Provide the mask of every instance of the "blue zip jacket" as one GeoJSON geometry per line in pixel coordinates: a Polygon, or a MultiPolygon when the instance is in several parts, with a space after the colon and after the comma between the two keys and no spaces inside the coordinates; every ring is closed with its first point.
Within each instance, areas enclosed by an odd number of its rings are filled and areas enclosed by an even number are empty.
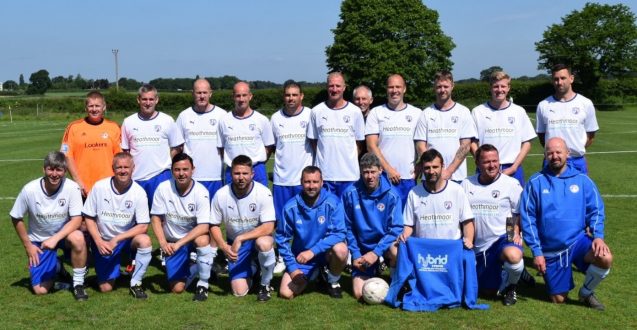
{"type": "Polygon", "coordinates": [[[559,176],[555,176],[546,166],[542,171],[532,175],[524,189],[521,200],[520,210],[522,221],[523,236],[526,243],[532,251],[533,256],[542,256],[547,253],[556,253],[565,250],[575,242],[579,235],[583,234],[587,225],[595,238],[604,238],[604,222],[605,218],[604,205],[596,185],[589,177],[567,164],[567,169],[559,176]]]}
{"type": "Polygon", "coordinates": [[[380,258],[403,231],[403,221],[401,197],[384,176],[380,176],[379,188],[369,194],[362,178],[344,192],[342,198],[345,211],[345,222],[347,229],[347,238],[348,246],[354,260],[359,258],[367,252],[372,251],[380,258]]]}
{"type": "Polygon", "coordinates": [[[320,195],[314,205],[310,207],[304,201],[300,193],[286,203],[283,209],[283,219],[277,222],[276,235],[276,241],[280,254],[283,258],[288,272],[291,273],[299,268],[295,257],[302,252],[309,249],[316,255],[325,252],[338,243],[345,241],[346,235],[343,206],[339,198],[325,189],[321,189],[320,195]]]}

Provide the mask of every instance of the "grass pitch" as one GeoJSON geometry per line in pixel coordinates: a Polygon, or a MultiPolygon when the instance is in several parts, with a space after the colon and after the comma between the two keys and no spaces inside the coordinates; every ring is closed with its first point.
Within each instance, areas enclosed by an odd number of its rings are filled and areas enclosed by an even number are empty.
{"type": "MultiPolygon", "coordinates": [[[[355,301],[350,294],[350,277],[344,275],[341,282],[346,292],[344,299],[335,300],[320,292],[312,290],[292,301],[285,301],[275,296],[268,303],[258,303],[254,294],[238,299],[228,293],[228,279],[224,277],[212,283],[208,302],[192,303],[192,293],[177,295],[168,293],[164,274],[155,259],[143,281],[150,298],[146,301],[134,301],[128,294],[126,276],[116,291],[106,294],[97,293],[95,273],[91,268],[87,281],[90,300],[82,303],[75,302],[70,292],[57,292],[41,297],[33,296],[30,290],[24,250],[12,227],[8,213],[21,187],[28,181],[41,176],[42,159],[48,151],[58,149],[62,133],[68,121],[49,117],[8,122],[6,117],[0,119],[0,183],[0,212],[5,220],[0,223],[0,240],[3,252],[0,262],[0,312],[1,328],[161,328],[197,329],[202,328],[398,328],[637,328],[637,308],[634,303],[634,293],[637,288],[633,281],[637,276],[637,259],[635,255],[637,228],[632,217],[637,213],[637,186],[634,174],[637,160],[637,147],[633,144],[637,136],[637,107],[620,111],[597,112],[601,129],[587,156],[592,177],[597,183],[607,206],[606,239],[614,254],[614,265],[610,275],[599,287],[597,295],[607,308],[605,312],[592,311],[575,301],[577,292],[572,292],[569,303],[559,306],[548,303],[542,278],[536,277],[538,284],[535,288],[520,288],[518,304],[505,308],[499,301],[481,298],[480,302],[492,305],[489,311],[443,310],[433,313],[410,313],[392,309],[386,306],[366,306],[355,301]]],[[[527,176],[540,168],[541,149],[536,139],[531,153],[524,164],[527,176]]],[[[583,274],[575,273],[576,287],[581,285],[583,274]]],[[[528,265],[532,262],[526,250],[527,269],[536,274],[528,265]]],[[[274,286],[278,288],[279,277],[275,277],[274,286]]],[[[472,159],[468,159],[471,173],[473,170],[472,159]]]]}

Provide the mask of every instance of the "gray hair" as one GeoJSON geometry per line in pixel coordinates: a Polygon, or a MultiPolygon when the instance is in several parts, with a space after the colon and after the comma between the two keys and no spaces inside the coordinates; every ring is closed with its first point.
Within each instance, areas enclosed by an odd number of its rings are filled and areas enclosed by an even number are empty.
{"type": "Polygon", "coordinates": [[[361,158],[359,162],[360,169],[370,168],[375,166],[381,168],[381,164],[379,158],[373,153],[369,152],[364,154],[361,158]]]}
{"type": "Polygon", "coordinates": [[[147,84],[143,84],[138,90],[138,96],[141,96],[143,93],[154,92],[157,97],[159,94],[157,90],[153,85],[147,84]]]}
{"type": "Polygon", "coordinates": [[[48,153],[44,159],[44,162],[43,167],[46,168],[48,167],[53,168],[60,168],[65,170],[66,172],[67,166],[66,161],[65,154],[59,151],[52,151],[48,153]]]}
{"type": "Polygon", "coordinates": [[[360,85],[354,89],[352,94],[355,98],[357,92],[360,90],[362,90],[366,91],[370,99],[373,97],[372,92],[370,88],[364,85],[360,85]]]}

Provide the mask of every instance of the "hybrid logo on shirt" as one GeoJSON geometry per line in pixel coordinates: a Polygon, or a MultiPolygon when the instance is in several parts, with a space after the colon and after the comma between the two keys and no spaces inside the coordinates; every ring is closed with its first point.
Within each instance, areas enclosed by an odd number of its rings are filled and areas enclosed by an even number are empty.
{"type": "Polygon", "coordinates": [[[573,193],[578,193],[579,191],[579,186],[578,186],[574,184],[575,185],[571,185],[569,188],[569,190],[573,193]]]}
{"type": "Polygon", "coordinates": [[[63,197],[62,199],[60,199],[59,198],[58,203],[60,207],[64,207],[66,205],[66,201],[63,197]]]}
{"type": "Polygon", "coordinates": [[[445,209],[449,210],[452,206],[452,202],[450,201],[445,201],[444,204],[445,209]]]}
{"type": "Polygon", "coordinates": [[[382,212],[383,211],[385,210],[385,206],[384,203],[380,203],[377,205],[377,209],[382,212]]]}
{"type": "Polygon", "coordinates": [[[418,263],[420,266],[419,271],[424,272],[448,272],[446,267],[448,260],[448,254],[443,255],[439,255],[435,257],[428,253],[426,257],[418,253],[418,263]]]}
{"type": "Polygon", "coordinates": [[[498,190],[494,190],[491,192],[491,196],[494,198],[498,198],[500,195],[500,191],[498,190]]]}
{"type": "Polygon", "coordinates": [[[542,191],[542,194],[548,194],[551,192],[547,189],[545,187],[542,191]]]}
{"type": "Polygon", "coordinates": [[[130,200],[126,200],[124,204],[127,209],[129,209],[133,206],[133,202],[130,200]]]}

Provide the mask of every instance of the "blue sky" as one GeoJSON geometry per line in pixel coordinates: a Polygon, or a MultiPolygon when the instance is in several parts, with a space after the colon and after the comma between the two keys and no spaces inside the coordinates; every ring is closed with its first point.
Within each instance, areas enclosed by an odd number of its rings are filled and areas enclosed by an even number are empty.
{"type": "MultiPolygon", "coordinates": [[[[0,49],[0,81],[17,80],[21,72],[27,81],[31,73],[41,69],[47,69],[51,76],[80,74],[86,78],[115,80],[113,48],[119,49],[119,76],[145,81],[160,77],[181,77],[233,75],[245,80],[268,80],[281,83],[287,79],[323,82],[326,73],[325,48],[333,42],[332,31],[339,19],[341,0],[270,0],[220,1],[216,0],[154,1],[113,0],[107,1],[73,0],[46,1],[18,0],[3,2],[0,18],[3,45],[0,49]]],[[[433,0],[424,2],[427,7],[438,11],[443,31],[454,39],[456,46],[452,54],[456,79],[479,77],[479,71],[498,64],[515,77],[523,75],[533,76],[539,73],[534,43],[541,39],[543,31],[552,24],[559,23],[564,15],[584,7],[585,1],[536,0],[530,1],[492,0],[433,0]]],[[[625,2],[633,12],[637,12],[637,2],[625,2]]],[[[620,1],[597,1],[614,5],[620,1]]]]}

